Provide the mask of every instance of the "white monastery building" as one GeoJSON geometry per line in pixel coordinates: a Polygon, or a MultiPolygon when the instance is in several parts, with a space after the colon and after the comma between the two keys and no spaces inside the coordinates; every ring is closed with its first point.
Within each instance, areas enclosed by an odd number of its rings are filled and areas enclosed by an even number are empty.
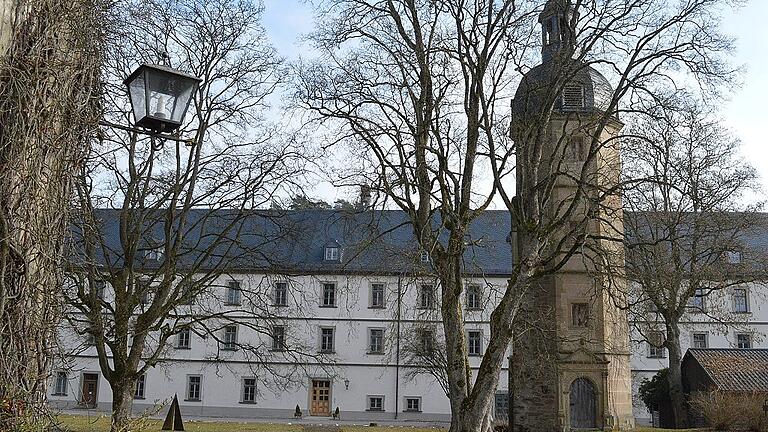
{"type": "MultiPolygon", "coordinates": [[[[292,236],[270,244],[268,250],[284,264],[282,269],[258,270],[267,260],[249,270],[236,264],[210,284],[210,290],[177,310],[179,320],[198,311],[229,313],[231,321],[188,328],[171,337],[162,357],[166,361],[146,372],[136,387],[134,412],[144,412],[178,394],[183,414],[193,416],[292,419],[297,405],[305,416],[329,416],[338,407],[343,418],[370,421],[385,419],[444,421],[449,420],[449,404],[438,380],[421,364],[420,347],[440,353],[441,327],[439,319],[439,290],[429,272],[429,258],[417,248],[404,214],[397,211],[350,213],[342,211],[305,210],[270,214],[271,222],[284,218],[291,225],[292,236]],[[369,227],[376,226],[375,240],[371,240],[369,227]],[[247,311],[258,311],[262,316],[254,316],[247,311]]],[[[508,212],[487,210],[472,226],[472,246],[466,255],[465,298],[466,337],[473,366],[478,367],[488,336],[488,321],[497,295],[505,286],[512,258],[508,241],[510,224],[508,212]]],[[[768,316],[763,287],[750,285],[715,294],[721,298],[692,299],[689,319],[684,325],[683,348],[766,348],[768,316]],[[727,305],[739,319],[732,322],[715,322],[697,309],[709,307],[727,305]]],[[[58,407],[110,411],[112,395],[100,369],[92,338],[81,328],[78,335],[70,329],[63,331],[63,343],[73,351],[69,362],[58,366],[52,379],[49,398],[58,407]]],[[[634,387],[667,365],[664,350],[654,347],[633,334],[631,365],[634,387]]],[[[503,367],[494,409],[497,416],[507,417],[507,365],[503,367]]],[[[162,253],[152,248],[142,252],[149,268],[163,260],[162,253]]],[[[635,400],[635,415],[639,423],[648,423],[650,415],[640,401],[635,400]]],[[[111,302],[108,286],[101,293],[105,302],[111,302]]]]}

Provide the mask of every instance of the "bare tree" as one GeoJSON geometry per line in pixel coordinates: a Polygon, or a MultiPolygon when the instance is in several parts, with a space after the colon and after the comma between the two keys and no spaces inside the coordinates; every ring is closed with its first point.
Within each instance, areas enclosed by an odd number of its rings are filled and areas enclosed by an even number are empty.
{"type": "MultiPolygon", "coordinates": [[[[55,327],[61,309],[57,291],[62,281],[63,241],[69,225],[69,200],[73,178],[85,153],[91,132],[95,129],[99,117],[98,94],[100,87],[99,74],[102,65],[104,16],[110,2],[94,0],[18,0],[0,2],[0,429],[25,428],[24,421],[34,422],[44,417],[47,381],[55,346],[55,327]]],[[[43,425],[30,423],[27,427],[37,429],[43,425]]]]}
{"type": "MultiPolygon", "coordinates": [[[[138,63],[152,63],[156,52],[174,67],[203,79],[190,106],[187,124],[179,131],[180,139],[150,138],[112,128],[103,128],[77,181],[76,207],[79,212],[75,226],[73,252],[65,293],[68,321],[73,332],[91,339],[79,349],[94,347],[101,370],[112,389],[112,431],[127,430],[137,379],[166,358],[170,337],[186,331],[211,336],[220,349],[211,355],[219,359],[234,355],[247,358],[256,367],[266,367],[265,356],[279,355],[300,367],[301,344],[280,347],[276,355],[264,347],[278,321],[272,306],[269,277],[235,284],[229,271],[259,262],[270,268],[269,245],[290,234],[290,226],[280,225],[279,212],[260,212],[277,193],[293,187],[302,167],[299,147],[279,140],[261,116],[267,98],[281,82],[281,62],[260,28],[261,5],[250,1],[208,0],[138,1],[122,4],[115,21],[123,23],[110,46],[106,73],[108,117],[116,122],[128,120],[127,99],[120,80],[138,63]],[[237,328],[251,337],[236,338],[237,328]]],[[[273,371],[274,380],[289,380],[296,375],[288,370],[273,371]]]]}
{"type": "Polygon", "coordinates": [[[745,194],[756,189],[758,182],[756,171],[739,155],[740,141],[699,101],[686,99],[664,105],[638,120],[632,127],[634,137],[625,141],[626,176],[642,181],[630,183],[625,195],[625,207],[633,212],[627,217],[627,275],[638,291],[632,295],[635,302],[630,309],[631,321],[642,339],[668,351],[669,370],[668,379],[676,428],[688,427],[689,416],[681,379],[681,321],[695,317],[697,321],[708,317],[713,324],[742,321],[730,303],[729,288],[765,279],[766,255],[749,241],[754,229],[764,223],[755,213],[759,206],[745,204],[745,194]]]}
{"type": "MultiPolygon", "coordinates": [[[[441,318],[445,337],[446,373],[452,416],[451,431],[478,431],[490,429],[490,408],[500,371],[517,328],[522,346],[529,328],[545,334],[542,354],[553,360],[557,353],[556,323],[526,322],[525,317],[549,315],[542,307],[547,294],[537,287],[576,257],[594,271],[597,298],[602,298],[605,289],[616,288],[616,303],[622,304],[622,290],[612,286],[622,277],[621,214],[618,149],[618,115],[638,109],[640,101],[655,99],[658,88],[674,87],[685,80],[673,80],[672,71],[709,90],[727,82],[732,74],[720,58],[731,46],[711,25],[710,15],[724,1],[698,0],[674,3],[658,0],[584,2],[551,0],[544,11],[564,17],[548,30],[547,66],[539,81],[523,78],[528,90],[514,99],[523,105],[520,118],[510,119],[509,100],[522,73],[534,57],[528,49],[540,35],[535,23],[542,1],[501,1],[319,0],[320,25],[312,37],[322,54],[321,59],[297,66],[296,104],[310,113],[307,123],[317,130],[326,146],[347,145],[353,155],[361,155],[361,168],[341,171],[339,183],[369,184],[408,215],[421,248],[429,252],[442,290],[441,318]],[[516,233],[509,238],[516,248],[508,286],[491,315],[491,338],[476,375],[470,374],[462,315],[462,256],[473,239],[466,237],[472,221],[498,198],[514,217],[516,233]],[[616,84],[601,87],[598,110],[562,114],[564,88],[598,67],[616,84]],[[568,163],[578,152],[580,169],[574,170],[568,163]],[[572,151],[575,136],[584,137],[577,153],[572,151]],[[526,307],[537,313],[519,314],[526,307]],[[511,122],[514,140],[508,134],[511,122]],[[571,190],[563,196],[564,184],[571,190]]],[[[537,419],[539,431],[557,429],[555,390],[551,389],[541,395],[553,409],[546,419],[537,419]]],[[[555,362],[528,358],[529,369],[555,362]]],[[[606,320],[625,321],[619,312],[606,320]]],[[[517,384],[528,387],[528,376],[517,384]]]]}

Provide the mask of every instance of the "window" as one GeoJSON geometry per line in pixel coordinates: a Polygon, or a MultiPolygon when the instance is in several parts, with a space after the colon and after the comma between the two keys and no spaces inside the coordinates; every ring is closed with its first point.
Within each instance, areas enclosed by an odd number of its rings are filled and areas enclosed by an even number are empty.
{"type": "Polygon", "coordinates": [[[734,301],[734,313],[749,313],[748,297],[747,290],[741,288],[739,289],[734,289],[733,293],[734,301]]]}
{"type": "Polygon", "coordinates": [[[423,249],[420,253],[420,262],[425,263],[429,263],[430,261],[430,256],[428,251],[424,250],[423,249]]]}
{"type": "Polygon", "coordinates": [[[569,109],[579,109],[585,107],[584,86],[577,83],[570,83],[565,85],[562,95],[561,100],[562,109],[566,110],[569,109]]]}
{"type": "Polygon", "coordinates": [[[570,161],[584,161],[586,158],[587,149],[585,149],[585,141],[584,137],[578,136],[572,136],[567,139],[566,144],[566,149],[565,158],[570,161]]]}
{"type": "Polygon", "coordinates": [[[336,287],[335,283],[322,283],[322,300],[321,307],[336,307],[336,287]]]}
{"type": "Polygon", "coordinates": [[[58,371],[56,375],[54,388],[53,395],[58,396],[66,396],[67,394],[68,380],[66,372],[62,371],[58,371]]]}
{"type": "Polygon", "coordinates": [[[227,290],[226,305],[241,305],[241,289],[240,282],[234,280],[229,282],[227,290]]]}
{"type": "Polygon", "coordinates": [[[405,411],[408,412],[421,412],[421,397],[406,397],[405,400],[405,411]]]}
{"type": "Polygon", "coordinates": [[[177,340],[176,349],[190,349],[191,343],[191,332],[189,328],[185,328],[180,331],[177,336],[177,340]]]}
{"type": "Polygon", "coordinates": [[[235,350],[237,342],[237,325],[229,325],[224,327],[224,344],[223,349],[228,350],[235,350]]]}
{"type": "Polygon", "coordinates": [[[735,250],[725,251],[724,256],[725,262],[729,264],[737,264],[741,263],[742,259],[742,255],[741,251],[735,250]]]}
{"type": "Polygon", "coordinates": [[[692,336],[692,347],[695,348],[699,348],[703,349],[708,348],[708,344],[707,335],[706,333],[693,333],[692,336]]]}
{"type": "Polygon", "coordinates": [[[368,402],[368,411],[384,411],[384,396],[367,396],[368,402]]]}
{"type": "Polygon", "coordinates": [[[473,356],[482,356],[482,331],[472,331],[468,331],[468,355],[473,356]]]}
{"type": "Polygon", "coordinates": [[[285,326],[272,326],[272,350],[277,351],[282,351],[286,348],[285,339],[285,326]]]}
{"type": "Polygon", "coordinates": [[[256,378],[244,378],[242,382],[242,392],[241,403],[256,403],[256,378]]]}
{"type": "Polygon", "coordinates": [[[147,286],[141,294],[141,297],[140,302],[141,300],[141,305],[147,306],[147,305],[151,304],[152,298],[151,293],[151,289],[147,286]]]}
{"type": "Polygon", "coordinates": [[[159,261],[163,259],[163,247],[159,246],[153,248],[144,250],[144,259],[154,261],[159,261]]]}
{"type": "Polygon", "coordinates": [[[147,249],[144,251],[144,255],[145,259],[150,260],[158,261],[162,260],[163,256],[163,248],[161,247],[155,247],[157,248],[147,249]]]}
{"type": "Polygon", "coordinates": [[[571,308],[572,314],[572,325],[575,327],[587,327],[589,322],[589,307],[587,303],[573,303],[571,308]]]}
{"type": "Polygon", "coordinates": [[[435,305],[434,296],[435,298],[435,292],[434,285],[421,285],[419,288],[419,308],[424,309],[433,309],[435,305]]]}
{"type": "Polygon", "coordinates": [[[742,349],[751,349],[752,347],[752,336],[749,334],[741,333],[743,334],[737,334],[736,336],[737,348],[742,349]]]}
{"type": "Polygon", "coordinates": [[[419,329],[418,334],[419,339],[418,341],[419,347],[423,353],[430,353],[434,350],[435,340],[434,331],[431,329],[419,329]]]}
{"type": "Polygon", "coordinates": [[[328,261],[338,261],[339,259],[339,247],[337,246],[326,246],[325,249],[325,260],[328,261]]]}
{"type": "Polygon", "coordinates": [[[202,377],[198,375],[192,376],[187,376],[187,401],[201,401],[201,383],[202,377]]]}
{"type": "Polygon", "coordinates": [[[688,304],[687,306],[695,312],[705,312],[705,290],[702,288],[697,288],[694,295],[688,300],[688,304]]]}
{"type": "Polygon", "coordinates": [[[331,327],[321,327],[320,344],[320,351],[323,352],[330,353],[334,352],[335,347],[334,344],[334,337],[335,329],[331,327]]]}
{"type": "Polygon", "coordinates": [[[495,419],[508,419],[509,413],[509,396],[507,392],[497,392],[495,395],[494,414],[495,419]]]}
{"type": "Polygon", "coordinates": [[[180,282],[181,286],[179,290],[180,295],[179,302],[181,304],[188,305],[192,305],[195,303],[195,299],[194,286],[192,282],[188,280],[180,282]]]}
{"type": "Polygon", "coordinates": [[[384,302],[385,288],[384,284],[380,283],[371,283],[371,289],[370,308],[384,308],[384,302]]]}
{"type": "Polygon", "coordinates": [[[369,353],[379,354],[384,352],[384,330],[379,328],[375,328],[369,329],[369,353]]]}
{"type": "Polygon", "coordinates": [[[96,280],[94,285],[96,297],[101,300],[105,299],[104,298],[105,289],[106,285],[105,281],[100,280],[96,280]]]}
{"type": "Polygon", "coordinates": [[[555,31],[555,26],[556,20],[554,16],[544,22],[543,45],[546,46],[551,44],[558,40],[557,35],[555,31]]]}
{"type": "Polygon", "coordinates": [[[466,309],[477,310],[482,309],[482,300],[481,287],[478,285],[470,285],[467,287],[466,300],[466,309]]]}
{"type": "Polygon", "coordinates": [[[136,385],[134,398],[137,399],[144,399],[145,397],[145,385],[146,383],[145,374],[141,374],[143,375],[139,376],[136,382],[136,385]]]}
{"type": "Polygon", "coordinates": [[[288,306],[288,288],[286,282],[276,282],[274,286],[274,306],[288,306]]]}
{"type": "Polygon", "coordinates": [[[662,332],[656,331],[651,331],[648,335],[649,358],[665,358],[665,350],[662,345],[664,342],[664,336],[662,332]]]}

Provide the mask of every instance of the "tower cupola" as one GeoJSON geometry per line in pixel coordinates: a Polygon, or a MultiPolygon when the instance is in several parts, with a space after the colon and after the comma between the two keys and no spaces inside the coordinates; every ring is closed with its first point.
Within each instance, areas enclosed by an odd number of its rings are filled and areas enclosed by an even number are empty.
{"type": "Polygon", "coordinates": [[[575,47],[575,37],[571,30],[570,23],[574,16],[574,10],[569,0],[548,0],[543,10],[539,16],[539,22],[542,27],[542,62],[547,63],[559,55],[572,53],[575,47]]]}

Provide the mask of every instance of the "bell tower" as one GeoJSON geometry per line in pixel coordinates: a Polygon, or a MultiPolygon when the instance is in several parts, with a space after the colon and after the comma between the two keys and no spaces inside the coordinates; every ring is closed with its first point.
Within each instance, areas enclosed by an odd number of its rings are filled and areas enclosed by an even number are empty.
{"type": "MultiPolygon", "coordinates": [[[[573,429],[629,429],[635,426],[632,411],[629,334],[626,314],[617,307],[625,290],[623,245],[619,240],[623,235],[623,218],[620,195],[611,189],[620,179],[620,151],[617,137],[623,126],[612,107],[613,89],[607,79],[587,63],[574,59],[578,15],[573,9],[572,0],[549,0],[539,17],[542,33],[542,62],[523,77],[513,100],[511,134],[517,145],[517,200],[523,225],[517,228],[520,239],[539,234],[526,226],[550,226],[556,241],[539,245],[557,257],[571,245],[580,245],[576,254],[535,283],[524,295],[525,317],[531,317],[516,328],[510,377],[511,425],[514,432],[569,431],[573,429]]],[[[528,256],[524,246],[535,243],[522,240],[515,256],[528,256]]]]}

